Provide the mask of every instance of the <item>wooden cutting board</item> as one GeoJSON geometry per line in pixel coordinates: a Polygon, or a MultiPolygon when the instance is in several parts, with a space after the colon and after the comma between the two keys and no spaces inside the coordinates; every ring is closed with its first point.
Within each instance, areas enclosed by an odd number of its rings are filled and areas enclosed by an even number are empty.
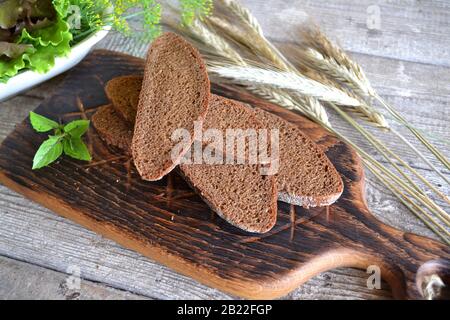
{"type": "MultiPolygon", "coordinates": [[[[168,266],[205,284],[235,295],[248,298],[275,298],[285,295],[318,273],[334,268],[346,266],[365,269],[371,265],[379,266],[382,278],[389,282],[397,298],[422,298],[418,286],[427,275],[436,271],[445,277],[449,267],[450,248],[436,241],[392,228],[380,222],[369,212],[364,195],[364,175],[360,160],[353,150],[307,119],[276,106],[216,86],[213,91],[244,101],[273,112],[298,125],[315,141],[325,149],[328,156],[341,174],[345,184],[344,193],[338,202],[328,208],[305,209],[279,202],[278,223],[269,233],[261,235],[247,233],[233,227],[214,214],[175,172],[158,182],[141,181],[129,158],[105,145],[92,127],[86,137],[94,160],[89,164],[64,157],[49,167],[36,171],[31,170],[33,155],[46,136],[34,133],[27,118],[5,139],[0,148],[0,181],[5,185],[55,212],[146,256],[168,266]]],[[[90,118],[98,106],[107,103],[103,88],[108,79],[121,75],[142,73],[144,63],[141,59],[108,51],[95,51],[69,73],[55,95],[38,107],[35,112],[63,122],[80,118],[90,118]]]]}

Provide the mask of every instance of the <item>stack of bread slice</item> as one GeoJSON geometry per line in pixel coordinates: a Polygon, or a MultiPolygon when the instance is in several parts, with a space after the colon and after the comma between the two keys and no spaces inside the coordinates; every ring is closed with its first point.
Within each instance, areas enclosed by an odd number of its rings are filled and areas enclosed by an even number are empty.
{"type": "MultiPolygon", "coordinates": [[[[343,183],[337,171],[321,149],[316,145],[296,126],[268,112],[210,93],[210,85],[205,65],[197,50],[175,33],[165,33],[153,42],[148,52],[144,76],[131,75],[115,78],[109,81],[105,89],[111,104],[100,107],[92,118],[92,122],[101,137],[109,144],[119,148],[133,157],[134,163],[142,179],[152,181],[159,180],[176,167],[185,179],[218,215],[236,227],[250,232],[263,233],[268,231],[275,225],[277,217],[277,200],[307,207],[330,205],[338,199],[343,190],[343,183]],[[262,175],[261,164],[247,163],[186,163],[181,160],[189,155],[192,147],[197,141],[195,125],[200,123],[203,130],[214,129],[222,131],[229,129],[277,129],[279,133],[278,171],[272,175],[262,175]],[[172,139],[173,132],[180,128],[187,130],[191,138],[183,141],[181,145],[172,139]],[[174,158],[173,151],[176,143],[178,149],[174,158]]],[[[229,151],[223,149],[224,156],[229,151]]]]}

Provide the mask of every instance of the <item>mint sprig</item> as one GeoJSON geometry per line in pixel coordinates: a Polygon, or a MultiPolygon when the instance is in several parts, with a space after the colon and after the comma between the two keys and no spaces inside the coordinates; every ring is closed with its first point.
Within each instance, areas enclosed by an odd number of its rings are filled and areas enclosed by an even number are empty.
{"type": "Polygon", "coordinates": [[[34,157],[32,170],[41,168],[46,166],[58,159],[63,153],[75,159],[79,160],[90,161],[91,157],[87,147],[84,143],[81,138],[88,129],[90,122],[89,120],[75,120],[65,125],[61,125],[54,121],[36,113],[30,111],[30,121],[33,128],[39,133],[48,132],[53,130],[53,135],[49,135],[48,139],[41,144],[34,157]]]}

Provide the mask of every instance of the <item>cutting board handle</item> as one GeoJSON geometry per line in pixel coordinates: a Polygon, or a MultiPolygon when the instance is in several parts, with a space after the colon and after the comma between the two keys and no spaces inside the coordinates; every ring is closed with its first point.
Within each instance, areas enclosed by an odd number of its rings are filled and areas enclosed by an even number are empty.
{"type": "Polygon", "coordinates": [[[395,298],[406,299],[449,299],[450,281],[450,261],[449,248],[442,243],[423,236],[405,232],[384,224],[373,216],[366,207],[361,214],[365,216],[365,223],[370,225],[370,230],[378,230],[370,236],[366,235],[357,239],[354,247],[350,249],[352,266],[368,270],[368,285],[376,283],[376,273],[380,271],[380,276],[390,284],[395,298]]]}

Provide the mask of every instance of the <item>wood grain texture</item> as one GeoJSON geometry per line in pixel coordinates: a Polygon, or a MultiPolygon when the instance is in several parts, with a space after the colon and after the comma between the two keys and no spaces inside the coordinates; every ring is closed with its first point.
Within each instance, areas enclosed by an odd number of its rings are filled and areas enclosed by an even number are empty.
{"type": "MultiPolygon", "coordinates": [[[[295,0],[289,1],[292,10],[284,10],[282,14],[276,10],[284,0],[263,1],[259,0],[242,0],[256,15],[270,39],[276,41],[281,39],[291,42],[296,42],[295,31],[302,15],[296,12],[291,19],[291,11],[304,11],[310,13],[332,38],[337,40],[363,67],[372,83],[381,94],[418,127],[433,134],[430,139],[446,154],[450,155],[449,145],[442,142],[450,139],[448,124],[450,120],[450,99],[448,81],[450,60],[446,51],[449,30],[448,19],[441,18],[449,15],[448,1],[430,0],[387,1],[383,0],[367,1],[344,0],[332,1],[319,0],[315,1],[295,0]],[[369,5],[378,5],[382,8],[381,32],[372,32],[364,25],[367,17],[366,10],[369,5]],[[276,20],[270,17],[276,13],[276,20]]],[[[63,272],[72,264],[80,266],[83,278],[147,296],[162,299],[215,299],[232,297],[181,275],[57,215],[45,208],[0,185],[0,254],[63,272]]],[[[366,287],[367,273],[355,269],[342,268],[317,275],[284,299],[384,299],[390,296],[389,289],[371,290],[366,287]]],[[[367,201],[372,212],[385,223],[407,231],[431,237],[436,236],[417,219],[367,171],[367,201]]],[[[0,104],[0,140],[4,139],[43,99],[50,96],[64,76],[51,80],[21,95],[0,104]]],[[[428,169],[401,142],[374,131],[385,143],[389,143],[398,154],[447,194],[450,189],[428,169]]],[[[116,33],[110,33],[97,47],[121,51],[143,57],[147,45],[131,38],[125,38],[116,33]]],[[[329,115],[335,128],[364,146],[364,140],[331,111],[329,115]]],[[[365,150],[381,159],[368,145],[365,150]]],[[[407,131],[394,123],[396,129],[407,135],[407,131]]],[[[32,282],[33,274],[22,274],[32,282]]],[[[36,283],[35,291],[39,290],[40,283],[36,283]]],[[[433,157],[426,156],[435,164],[433,157]]],[[[41,285],[40,289],[44,291],[46,286],[41,285]]]]}
{"type": "Polygon", "coordinates": [[[322,29],[334,39],[339,39],[339,43],[348,51],[394,59],[446,66],[450,66],[450,53],[446,50],[450,45],[450,40],[447,35],[450,29],[450,2],[443,0],[399,0],[395,1],[385,0],[336,0],[332,1],[324,0],[282,0],[272,1],[250,0],[241,0],[259,20],[268,37],[286,42],[291,41],[296,41],[296,33],[300,24],[312,20],[320,25],[322,29]],[[375,18],[380,22],[379,27],[370,22],[375,18]]]}
{"type": "MultiPolygon", "coordinates": [[[[272,231],[265,235],[252,235],[236,229],[213,215],[205,204],[173,173],[160,182],[150,183],[141,181],[126,158],[105,146],[93,130],[89,132],[88,137],[95,161],[89,166],[64,158],[57,163],[38,172],[29,170],[33,153],[40,141],[27,122],[23,122],[3,143],[0,149],[0,179],[4,184],[66,217],[197,280],[235,295],[251,298],[272,298],[284,295],[319,272],[338,267],[347,266],[362,268],[375,264],[381,268],[382,274],[389,283],[397,297],[419,298],[420,294],[415,285],[415,274],[421,265],[430,260],[450,257],[450,250],[438,242],[396,230],[377,221],[368,211],[363,194],[363,172],[358,158],[346,145],[327,135],[321,128],[305,119],[275,106],[255,100],[249,96],[237,97],[278,114],[302,127],[305,132],[326,149],[327,154],[342,175],[345,182],[344,194],[336,205],[331,206],[329,215],[324,208],[307,210],[280,203],[278,222],[272,231]],[[296,220],[291,222],[291,210],[295,210],[296,220]]],[[[53,97],[41,105],[35,112],[65,121],[81,116],[89,118],[94,108],[106,102],[102,87],[106,81],[115,76],[142,72],[142,60],[99,50],[90,56],[72,71],[53,97]]],[[[216,88],[219,92],[231,94],[221,88],[216,88]]]]}
{"type": "Polygon", "coordinates": [[[53,300],[135,300],[147,299],[145,297],[139,296],[126,291],[122,291],[80,278],[79,286],[71,277],[74,269],[69,269],[70,274],[66,274],[51,270],[42,267],[11,259],[4,257],[0,257],[0,300],[40,300],[44,299],[53,300]]]}

